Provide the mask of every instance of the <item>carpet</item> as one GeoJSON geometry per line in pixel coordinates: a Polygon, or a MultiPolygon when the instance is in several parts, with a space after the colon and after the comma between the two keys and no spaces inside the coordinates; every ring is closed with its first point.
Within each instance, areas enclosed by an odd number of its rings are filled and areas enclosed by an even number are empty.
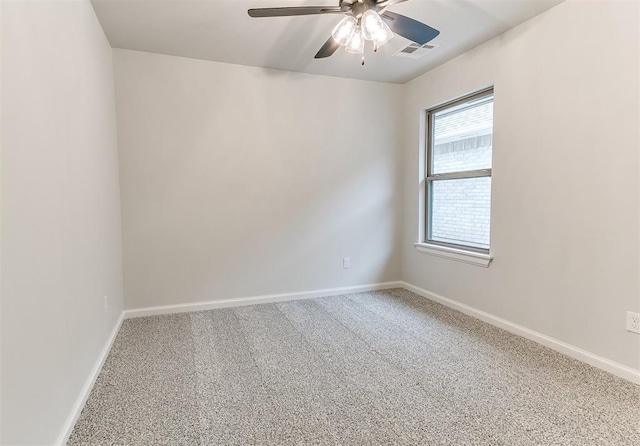
{"type": "Polygon", "coordinates": [[[640,445],[640,387],[515,335],[401,289],[356,294],[125,320],[90,396],[69,439],[68,445],[158,445],[279,444],[517,445],[640,445]]]}

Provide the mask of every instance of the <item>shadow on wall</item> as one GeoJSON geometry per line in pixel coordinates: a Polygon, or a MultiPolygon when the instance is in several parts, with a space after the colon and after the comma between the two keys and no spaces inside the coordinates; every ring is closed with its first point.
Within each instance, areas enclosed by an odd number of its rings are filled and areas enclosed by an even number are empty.
{"type": "MultiPolygon", "coordinates": [[[[289,71],[277,71],[271,70],[271,75],[278,76],[290,74],[291,69],[301,71],[313,63],[315,55],[331,34],[333,28],[343,16],[336,14],[328,14],[324,16],[301,16],[292,18],[284,32],[281,33],[275,44],[265,55],[262,66],[279,67],[288,67],[289,71]],[[316,30],[327,30],[325,40],[318,42],[308,37],[316,34],[316,30]]],[[[252,21],[264,21],[266,27],[275,18],[256,18],[252,21]]]]}

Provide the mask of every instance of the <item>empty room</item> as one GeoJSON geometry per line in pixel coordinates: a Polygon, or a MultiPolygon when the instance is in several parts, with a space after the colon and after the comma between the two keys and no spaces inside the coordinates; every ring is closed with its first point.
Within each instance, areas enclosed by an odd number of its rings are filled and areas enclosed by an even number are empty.
{"type": "Polygon", "coordinates": [[[640,445],[640,1],[629,0],[0,0],[1,149],[0,164],[0,444],[12,445],[640,445]]]}

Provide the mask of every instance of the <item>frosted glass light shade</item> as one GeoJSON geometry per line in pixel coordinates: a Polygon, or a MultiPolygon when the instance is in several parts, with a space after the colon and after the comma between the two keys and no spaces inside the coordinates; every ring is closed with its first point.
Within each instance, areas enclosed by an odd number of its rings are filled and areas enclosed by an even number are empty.
{"type": "Polygon", "coordinates": [[[394,37],[394,35],[386,23],[381,22],[382,26],[376,30],[373,36],[373,41],[378,47],[382,45],[390,40],[394,37]]]}
{"type": "Polygon", "coordinates": [[[357,27],[357,20],[351,16],[347,16],[337,24],[334,28],[332,32],[332,37],[339,45],[344,46],[348,44],[352,37],[357,27]]]}
{"type": "Polygon", "coordinates": [[[355,54],[364,54],[364,39],[362,35],[361,27],[356,27],[356,28],[349,41],[345,48],[347,52],[355,54]]]}
{"type": "Polygon", "coordinates": [[[373,10],[368,10],[362,15],[361,21],[363,36],[366,40],[373,40],[373,36],[374,34],[380,26],[381,19],[377,13],[373,10]]]}
{"type": "Polygon", "coordinates": [[[362,34],[364,39],[373,41],[376,46],[380,46],[389,41],[394,36],[390,29],[387,25],[374,10],[368,10],[363,15],[361,20],[362,26],[362,34]]]}

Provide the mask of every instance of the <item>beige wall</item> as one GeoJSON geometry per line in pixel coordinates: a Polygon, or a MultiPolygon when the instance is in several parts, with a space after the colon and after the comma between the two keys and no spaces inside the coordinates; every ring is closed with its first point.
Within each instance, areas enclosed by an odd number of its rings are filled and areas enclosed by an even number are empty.
{"type": "Polygon", "coordinates": [[[255,68],[123,50],[114,50],[120,165],[126,306],[131,308],[320,289],[399,280],[399,187],[397,137],[400,86],[255,68]],[[342,269],[342,257],[351,257],[351,269],[342,269]]]}
{"type": "Polygon", "coordinates": [[[43,2],[2,2],[2,217],[1,352],[2,444],[51,444],[56,441],[123,307],[121,268],[120,213],[116,129],[111,50],[88,1],[43,2]],[[102,298],[109,295],[109,310],[105,313],[102,298]]]}
{"type": "Polygon", "coordinates": [[[625,331],[626,310],[640,311],[638,280],[638,202],[638,132],[639,114],[638,23],[637,2],[580,2],[568,1],[408,83],[404,91],[403,238],[403,280],[631,367],[640,368],[640,336],[625,331]],[[495,85],[495,106],[491,243],[495,261],[486,269],[419,253],[412,247],[418,236],[420,110],[491,85],[495,85]]]}

